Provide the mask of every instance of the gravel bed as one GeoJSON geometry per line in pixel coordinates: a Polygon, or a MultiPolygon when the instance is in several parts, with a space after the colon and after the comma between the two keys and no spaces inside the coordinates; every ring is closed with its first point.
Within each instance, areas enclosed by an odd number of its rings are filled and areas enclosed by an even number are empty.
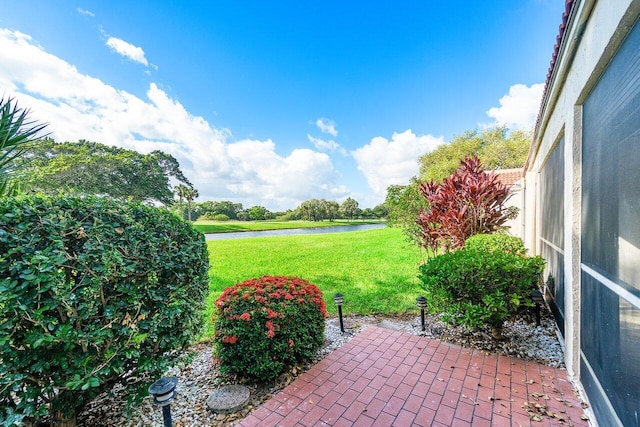
{"type": "MultiPolygon", "coordinates": [[[[325,332],[325,346],[319,351],[316,359],[307,365],[294,367],[275,381],[267,384],[247,383],[238,378],[222,375],[213,361],[211,344],[200,344],[189,350],[190,362],[170,369],[165,375],[178,377],[178,395],[171,405],[174,427],[201,426],[229,426],[240,420],[287,385],[316,362],[351,339],[365,326],[373,325],[437,339],[466,347],[494,352],[536,361],[550,366],[563,368],[563,350],[557,338],[554,320],[545,311],[541,326],[536,327],[534,317],[526,315],[504,324],[503,339],[499,341],[492,338],[490,330],[472,331],[464,327],[453,327],[443,322],[439,316],[427,315],[425,332],[421,330],[420,318],[415,316],[380,317],[376,316],[353,316],[344,319],[345,333],[340,331],[338,318],[327,318],[325,332]],[[215,389],[227,384],[243,384],[251,390],[251,400],[243,410],[232,414],[214,414],[206,408],[206,400],[215,389]]],[[[86,407],[78,418],[78,426],[110,425],[115,426],[163,426],[161,410],[153,405],[149,396],[129,414],[125,415],[125,404],[118,389],[114,389],[102,394],[86,407]]]]}

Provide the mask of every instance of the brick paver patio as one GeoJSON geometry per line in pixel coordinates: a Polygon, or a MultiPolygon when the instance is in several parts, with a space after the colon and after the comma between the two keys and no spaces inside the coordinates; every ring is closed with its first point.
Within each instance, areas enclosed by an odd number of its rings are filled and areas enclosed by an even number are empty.
{"type": "Polygon", "coordinates": [[[242,426],[437,426],[589,426],[588,421],[582,420],[584,412],[565,371],[525,360],[468,349],[436,340],[396,331],[370,326],[322,360],[239,423],[242,426]],[[523,406],[530,408],[530,414],[523,406]]]}

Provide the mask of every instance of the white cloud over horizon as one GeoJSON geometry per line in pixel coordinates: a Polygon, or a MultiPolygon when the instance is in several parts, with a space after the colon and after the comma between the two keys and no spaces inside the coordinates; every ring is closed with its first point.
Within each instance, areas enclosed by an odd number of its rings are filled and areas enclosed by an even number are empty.
{"type": "Polygon", "coordinates": [[[110,36],[109,35],[105,44],[113,51],[118,54],[135,62],[148,66],[149,64],[145,56],[144,50],[140,47],[136,46],[121,39],[110,36]]]}
{"type": "Polygon", "coordinates": [[[84,139],[135,150],[145,153],[158,149],[175,156],[185,174],[199,190],[202,200],[229,200],[242,203],[248,207],[258,203],[272,210],[293,208],[303,201],[312,198],[342,198],[350,193],[345,186],[337,184],[340,174],[334,167],[328,155],[308,149],[296,149],[284,156],[277,154],[274,141],[242,140],[233,142],[231,130],[214,128],[202,117],[193,115],[177,100],[172,98],[155,83],[150,83],[145,98],[140,98],[80,72],[71,64],[47,52],[24,33],[0,28],[0,93],[16,98],[20,106],[30,109],[30,118],[49,123],[47,130],[56,141],[74,141],[84,139]]]}
{"type": "Polygon", "coordinates": [[[321,130],[322,133],[327,133],[335,137],[339,134],[335,127],[335,122],[329,119],[325,118],[319,118],[315,123],[317,127],[321,130]]]}
{"type": "Polygon", "coordinates": [[[539,110],[544,88],[544,84],[534,84],[529,87],[523,84],[516,84],[511,86],[508,93],[499,99],[500,107],[492,107],[485,113],[495,120],[491,125],[504,125],[513,130],[532,130],[535,124],[539,110]]]}
{"type": "Polygon", "coordinates": [[[370,143],[351,152],[358,165],[358,169],[364,174],[369,185],[378,197],[385,197],[387,188],[391,185],[404,185],[409,183],[410,178],[416,175],[419,170],[418,160],[420,156],[432,151],[445,142],[443,137],[435,137],[431,135],[417,136],[409,129],[401,133],[393,133],[391,140],[380,136],[373,138],[370,143]]]}

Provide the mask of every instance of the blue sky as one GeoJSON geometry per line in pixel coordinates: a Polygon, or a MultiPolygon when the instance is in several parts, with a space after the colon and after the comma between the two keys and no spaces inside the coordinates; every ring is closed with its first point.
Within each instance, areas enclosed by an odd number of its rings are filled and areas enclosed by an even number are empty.
{"type": "Polygon", "coordinates": [[[94,1],[0,0],[0,95],[16,97],[20,106],[31,108],[31,116],[49,124],[49,130],[56,141],[90,140],[147,152],[158,148],[175,156],[200,193],[200,200],[230,200],[247,206],[262,205],[274,211],[297,207],[303,200],[318,198],[340,201],[353,196],[365,208],[383,202],[387,185],[405,183],[418,171],[417,158],[467,130],[499,124],[526,129],[533,126],[565,2],[559,0],[423,1],[94,1]]]}

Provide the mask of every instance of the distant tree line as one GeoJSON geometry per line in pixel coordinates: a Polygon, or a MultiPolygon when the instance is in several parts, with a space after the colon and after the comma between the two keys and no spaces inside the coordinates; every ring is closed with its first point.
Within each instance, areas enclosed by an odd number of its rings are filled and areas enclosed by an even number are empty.
{"type": "MultiPolygon", "coordinates": [[[[262,206],[255,206],[245,209],[242,204],[229,201],[208,201],[191,204],[191,215],[192,219],[225,221],[230,220],[251,221],[277,219],[279,220],[332,221],[339,219],[353,220],[358,219],[385,219],[389,211],[383,203],[373,208],[359,209],[359,203],[354,199],[350,197],[340,204],[336,201],[332,201],[324,199],[312,199],[304,201],[295,209],[290,209],[283,211],[272,212],[262,206]]],[[[182,216],[188,215],[183,205],[174,205],[173,209],[182,216]]]]}
{"type": "Polygon", "coordinates": [[[47,137],[26,141],[21,146],[20,155],[14,158],[11,171],[17,187],[24,192],[34,192],[55,195],[98,195],[124,200],[131,200],[163,205],[185,220],[193,221],[198,219],[255,221],[272,219],[318,221],[342,219],[363,219],[386,218],[388,211],[384,204],[372,208],[360,209],[357,201],[350,197],[341,203],[320,199],[313,199],[302,202],[296,209],[273,213],[263,206],[255,206],[245,209],[242,204],[229,201],[214,201],[196,202],[199,192],[184,175],[177,160],[173,156],[157,150],[145,155],[135,151],[84,140],[59,143],[47,137]]]}

